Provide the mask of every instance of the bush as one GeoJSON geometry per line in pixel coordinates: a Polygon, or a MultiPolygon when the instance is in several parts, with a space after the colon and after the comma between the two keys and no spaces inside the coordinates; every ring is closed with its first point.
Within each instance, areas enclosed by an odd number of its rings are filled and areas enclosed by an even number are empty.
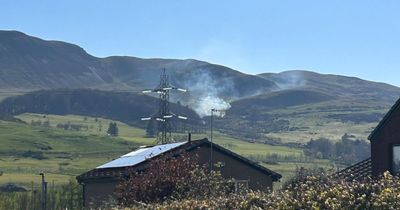
{"type": "Polygon", "coordinates": [[[160,202],[167,200],[178,200],[191,198],[194,199],[201,199],[209,197],[216,197],[225,195],[233,191],[233,182],[228,180],[224,180],[219,172],[210,172],[203,166],[199,165],[198,160],[185,154],[178,157],[162,157],[151,160],[147,168],[142,171],[130,171],[128,176],[125,181],[121,182],[117,189],[117,194],[118,203],[122,206],[130,206],[135,205],[139,202],[149,203],[160,202]]]}
{"type": "Polygon", "coordinates": [[[143,209],[156,209],[160,210],[165,209],[244,209],[269,209],[273,210],[280,209],[368,209],[400,209],[400,181],[399,177],[394,177],[387,172],[379,179],[366,179],[362,181],[347,181],[323,174],[317,175],[313,175],[297,179],[300,181],[291,183],[281,190],[276,192],[248,192],[244,194],[231,194],[228,196],[213,196],[206,198],[196,199],[190,198],[182,200],[167,200],[161,203],[149,204],[137,204],[134,208],[143,209]]]}

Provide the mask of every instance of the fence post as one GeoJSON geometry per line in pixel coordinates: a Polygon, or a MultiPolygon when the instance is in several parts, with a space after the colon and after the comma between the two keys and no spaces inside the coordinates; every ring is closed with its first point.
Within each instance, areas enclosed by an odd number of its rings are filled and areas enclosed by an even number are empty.
{"type": "Polygon", "coordinates": [[[41,202],[42,210],[46,210],[47,196],[47,182],[45,182],[45,179],[44,174],[42,171],[39,175],[43,176],[42,177],[41,195],[41,200],[40,198],[41,202]]]}

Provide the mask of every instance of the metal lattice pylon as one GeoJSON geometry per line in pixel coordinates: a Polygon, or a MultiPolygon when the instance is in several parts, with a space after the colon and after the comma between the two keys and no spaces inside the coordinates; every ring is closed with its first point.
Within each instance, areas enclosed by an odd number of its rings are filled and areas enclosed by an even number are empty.
{"type": "Polygon", "coordinates": [[[186,89],[178,88],[174,87],[169,84],[169,78],[166,72],[165,67],[160,76],[160,81],[159,86],[152,90],[146,90],[142,93],[155,93],[159,94],[159,109],[156,117],[152,117],[142,118],[142,120],[150,120],[155,119],[157,122],[157,144],[164,144],[173,142],[171,135],[171,119],[175,117],[185,120],[187,119],[187,117],[176,115],[170,112],[169,96],[170,90],[176,90],[184,92],[188,92],[186,89]]]}

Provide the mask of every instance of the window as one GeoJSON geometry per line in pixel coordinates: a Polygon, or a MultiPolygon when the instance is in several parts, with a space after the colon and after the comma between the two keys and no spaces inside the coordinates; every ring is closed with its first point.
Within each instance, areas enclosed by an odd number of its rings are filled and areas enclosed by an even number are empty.
{"type": "Polygon", "coordinates": [[[392,172],[395,173],[399,173],[400,171],[400,145],[396,145],[394,146],[393,147],[393,153],[392,168],[392,172]]]}

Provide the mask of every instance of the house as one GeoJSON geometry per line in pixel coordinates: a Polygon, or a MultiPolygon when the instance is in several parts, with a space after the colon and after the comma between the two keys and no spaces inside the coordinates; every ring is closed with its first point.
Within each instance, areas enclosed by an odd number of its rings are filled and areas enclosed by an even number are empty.
{"type": "Polygon", "coordinates": [[[148,160],[158,158],[162,154],[174,157],[180,153],[185,152],[191,156],[196,156],[200,164],[206,164],[210,165],[210,159],[214,163],[224,165],[220,170],[223,177],[228,178],[232,178],[239,182],[245,182],[250,189],[255,189],[264,190],[268,188],[272,190],[273,183],[279,180],[283,176],[258,164],[223,147],[208,141],[208,138],[199,140],[159,145],[148,147],[142,147],[134,151],[124,155],[119,158],[100,166],[77,177],[78,182],[83,185],[84,201],[85,206],[92,204],[97,205],[103,201],[107,201],[113,199],[113,195],[117,185],[128,170],[126,169],[141,170],[146,167],[148,160]],[[211,152],[212,147],[212,158],[210,158],[211,152]]]}
{"type": "Polygon", "coordinates": [[[387,171],[391,172],[393,174],[398,174],[400,171],[400,98],[384,117],[368,137],[371,143],[371,157],[353,165],[337,173],[340,177],[347,178],[352,177],[356,178],[373,177],[377,177],[387,171]]]}

